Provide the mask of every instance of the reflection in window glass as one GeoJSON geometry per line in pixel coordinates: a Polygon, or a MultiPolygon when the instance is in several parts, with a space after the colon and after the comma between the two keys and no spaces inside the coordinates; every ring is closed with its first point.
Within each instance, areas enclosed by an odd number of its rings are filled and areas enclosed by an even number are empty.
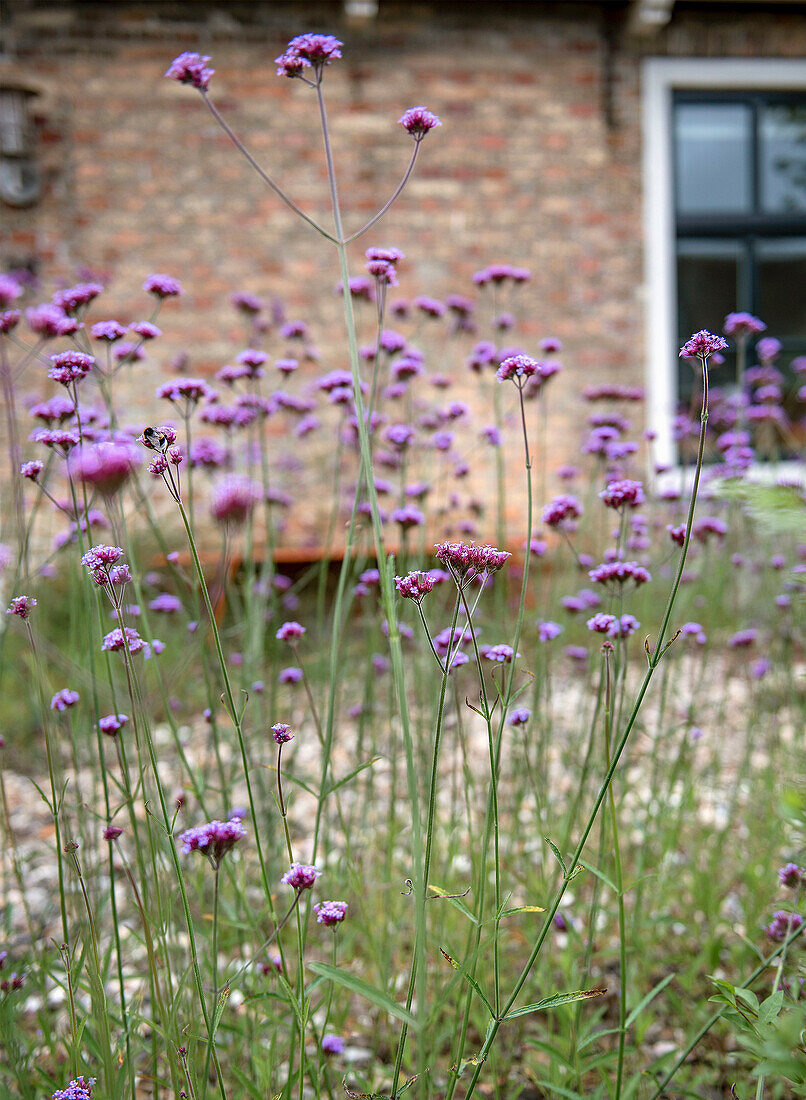
{"type": "Polygon", "coordinates": [[[752,204],[751,169],[751,109],[747,103],[678,103],[675,113],[675,138],[678,211],[683,214],[719,213],[726,214],[749,212],[752,204]]]}
{"type": "Polygon", "coordinates": [[[760,241],[756,247],[758,292],[758,312],[767,324],[770,332],[781,338],[806,336],[806,237],[760,241]]]}
{"type": "Polygon", "coordinates": [[[763,107],[760,118],[762,207],[767,212],[782,213],[806,210],[806,103],[768,104],[763,107]]]}

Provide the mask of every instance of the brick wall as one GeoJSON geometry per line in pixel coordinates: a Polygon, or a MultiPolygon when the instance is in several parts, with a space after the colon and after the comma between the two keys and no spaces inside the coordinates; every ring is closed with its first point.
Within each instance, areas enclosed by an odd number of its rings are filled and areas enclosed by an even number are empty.
{"type": "MultiPolygon", "coordinates": [[[[584,384],[609,380],[641,383],[643,371],[639,62],[644,53],[704,56],[804,56],[806,27],[801,14],[677,11],[669,28],[647,41],[628,37],[622,5],[554,4],[476,3],[383,3],[377,21],[351,28],[338,4],[10,3],[10,37],[18,68],[28,69],[50,87],[49,114],[39,123],[39,154],[47,175],[44,197],[33,210],[3,209],[2,265],[37,259],[45,286],[74,278],[79,264],[113,275],[99,317],[142,318],[146,307],[139,287],[147,271],[166,271],[181,279],[186,296],[165,308],[160,324],[166,333],[151,361],[129,380],[130,409],[148,420],[160,419],[150,393],[180,349],[190,354],[190,373],[212,373],[243,345],[242,330],[226,300],[233,289],[284,299],[288,315],[308,320],[322,361],[304,368],[309,379],[325,368],[346,366],[334,253],[300,225],[240,159],[193,91],[161,78],[172,57],[185,48],[213,54],[213,98],[255,155],[309,213],[329,225],[328,199],[314,95],[298,82],[275,77],[272,61],[291,35],[312,28],[335,33],[345,41],[344,59],[326,73],[327,99],[346,222],[356,228],[386,199],[407,163],[411,142],[395,121],[406,106],[425,102],[445,124],[426,139],[414,179],[381,226],[352,250],[356,273],[367,243],[394,243],[406,253],[400,294],[472,293],[471,274],[491,261],[531,267],[535,278],[520,293],[518,331],[506,339],[532,351],[541,335],[563,340],[565,372],[552,383],[548,470],[571,460],[582,431],[579,394],[584,384]]],[[[468,373],[458,364],[452,398],[463,399],[468,373]]],[[[517,502],[519,453],[514,446],[512,502],[517,502]]],[[[293,452],[297,444],[284,435],[278,442],[293,452]]],[[[314,540],[310,529],[292,538],[314,540]]]]}

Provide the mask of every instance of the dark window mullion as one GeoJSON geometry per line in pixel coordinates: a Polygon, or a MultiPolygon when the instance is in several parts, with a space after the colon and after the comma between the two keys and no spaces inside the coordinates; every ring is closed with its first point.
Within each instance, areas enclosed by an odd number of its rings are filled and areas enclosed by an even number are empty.
{"type": "Polygon", "coordinates": [[[751,114],[751,147],[750,151],[751,165],[751,178],[752,208],[755,215],[760,217],[762,209],[761,200],[761,179],[760,132],[761,99],[760,95],[754,95],[750,100],[751,114]]]}

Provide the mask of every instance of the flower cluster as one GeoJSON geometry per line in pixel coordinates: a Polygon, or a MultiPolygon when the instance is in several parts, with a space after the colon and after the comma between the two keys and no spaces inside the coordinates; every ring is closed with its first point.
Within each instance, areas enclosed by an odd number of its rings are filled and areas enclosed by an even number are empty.
{"type": "Polygon", "coordinates": [[[291,727],[287,724],[283,723],[277,723],[272,726],[272,732],[275,742],[280,745],[290,742],[294,738],[294,734],[290,732],[291,727]]]}
{"type": "Polygon", "coordinates": [[[348,907],[348,903],[341,901],[332,901],[328,900],[313,906],[314,911],[317,915],[317,922],[329,927],[333,927],[344,921],[348,907]]]}
{"type": "Polygon", "coordinates": [[[180,836],[183,855],[197,850],[207,857],[216,868],[225,854],[241,839],[248,834],[239,817],[232,817],[227,821],[214,820],[184,831],[180,836]]]}
{"type": "Polygon", "coordinates": [[[318,72],[327,64],[342,57],[341,48],[343,43],[332,35],[308,33],[292,38],[283,53],[274,60],[277,65],[277,75],[291,78],[301,77],[304,69],[311,67],[318,72]]]}
{"type": "Polygon", "coordinates": [[[206,92],[215,70],[207,67],[210,57],[191,52],[184,52],[175,58],[164,75],[169,78],[183,84],[188,84],[202,92],[206,92]]]}
{"type": "Polygon", "coordinates": [[[102,647],[102,651],[114,652],[127,650],[131,654],[144,650],[146,643],[135,629],[127,627],[123,630],[116,628],[104,636],[102,647]]]}
{"type": "Polygon", "coordinates": [[[423,599],[425,595],[432,591],[436,583],[435,579],[427,573],[412,571],[404,577],[395,577],[395,583],[397,590],[402,597],[418,603],[423,599]]]}
{"type": "Polygon", "coordinates": [[[606,634],[609,638],[627,638],[640,627],[641,623],[630,614],[624,614],[620,617],[607,613],[598,613],[587,621],[587,628],[593,632],[606,634]]]}
{"type": "Polygon", "coordinates": [[[50,709],[62,712],[67,709],[72,707],[79,702],[80,697],[78,692],[65,687],[53,695],[50,705],[50,709]]]}
{"type": "Polygon", "coordinates": [[[524,381],[536,375],[539,370],[539,365],[538,361],[526,355],[520,354],[503,359],[496,373],[496,377],[499,382],[510,380],[515,382],[521,388],[524,381]]]}
{"type": "Polygon", "coordinates": [[[628,479],[623,479],[610,482],[605,489],[599,495],[606,507],[617,509],[625,507],[635,508],[644,503],[644,496],[643,487],[641,482],[628,479]]]}
{"type": "Polygon", "coordinates": [[[795,912],[783,911],[776,911],[770,924],[764,927],[764,931],[770,940],[777,943],[783,942],[790,935],[800,929],[803,924],[803,918],[795,912]]]}
{"type": "Polygon", "coordinates": [[[638,586],[651,580],[651,575],[647,569],[636,562],[615,561],[603,563],[589,571],[588,575],[595,583],[610,584],[623,584],[631,581],[638,586]]]}
{"type": "Polygon", "coordinates": [[[554,499],[549,505],[545,506],[542,512],[542,521],[545,525],[556,529],[565,530],[572,529],[575,522],[582,514],[583,508],[577,498],[569,495],[561,495],[554,499]]]}
{"type": "Polygon", "coordinates": [[[470,544],[445,542],[436,546],[435,557],[450,570],[454,577],[463,585],[476,577],[487,576],[499,571],[511,556],[509,552],[499,550],[489,545],[477,546],[470,544]]]}
{"type": "Polygon", "coordinates": [[[432,112],[424,106],[418,106],[407,109],[398,120],[399,124],[418,142],[432,129],[441,125],[441,120],[432,112]]]}
{"type": "Polygon", "coordinates": [[[53,365],[48,371],[48,376],[55,381],[67,387],[84,379],[95,364],[95,360],[93,356],[78,351],[70,350],[49,357],[53,365]]]}
{"type": "Polygon", "coordinates": [[[25,595],[20,595],[12,599],[6,613],[20,617],[23,621],[27,621],[30,615],[31,610],[37,605],[37,600],[33,597],[25,595]]]}
{"type": "Polygon", "coordinates": [[[82,1075],[70,1082],[65,1090],[57,1089],[53,1094],[51,1100],[92,1100],[92,1090],[96,1080],[95,1078],[86,1078],[82,1075]]]}
{"type": "Polygon", "coordinates": [[[712,334],[706,330],[701,330],[691,336],[687,342],[681,347],[679,355],[682,358],[699,358],[706,361],[712,354],[728,349],[728,343],[723,337],[712,334]]]}
{"type": "Polygon", "coordinates": [[[321,876],[321,872],[312,865],[301,864],[295,861],[291,865],[289,869],[281,878],[282,883],[292,886],[295,890],[299,891],[312,888],[317,878],[321,876]]]}

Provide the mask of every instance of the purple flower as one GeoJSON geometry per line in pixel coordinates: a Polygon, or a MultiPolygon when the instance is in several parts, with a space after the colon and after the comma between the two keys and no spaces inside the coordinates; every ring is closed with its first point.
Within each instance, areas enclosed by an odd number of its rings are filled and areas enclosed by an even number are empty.
{"type": "Polygon", "coordinates": [[[633,561],[629,562],[616,561],[601,564],[588,572],[588,576],[596,583],[608,584],[610,583],[623,584],[629,581],[633,581],[638,586],[651,580],[651,575],[646,568],[633,561]]]}
{"type": "Polygon", "coordinates": [[[397,523],[404,531],[414,527],[422,525],[425,521],[425,517],[424,513],[412,505],[407,505],[403,507],[395,509],[390,516],[391,521],[397,523]]]}
{"type": "Polygon", "coordinates": [[[691,336],[687,342],[681,347],[679,355],[684,358],[693,358],[698,357],[706,361],[710,355],[728,349],[728,343],[723,337],[712,334],[706,330],[701,330],[691,336]]]}
{"type": "Polygon", "coordinates": [[[795,912],[777,911],[774,915],[771,923],[763,928],[770,941],[781,943],[793,932],[797,931],[803,924],[803,918],[795,912]]]}
{"type": "Polygon", "coordinates": [[[66,688],[64,688],[53,695],[50,705],[50,709],[62,712],[78,703],[80,696],[76,691],[66,688]]]}
{"type": "Polygon", "coordinates": [[[121,651],[127,648],[130,653],[135,653],[143,649],[146,644],[134,628],[125,627],[125,634],[120,628],[116,628],[104,637],[101,650],[113,652],[121,651]]]}
{"type": "Polygon", "coordinates": [[[281,670],[278,677],[279,684],[298,684],[303,678],[303,671],[299,668],[292,665],[281,670]]]}
{"type": "Polygon", "coordinates": [[[779,869],[778,876],[781,884],[786,887],[795,889],[800,887],[806,883],[806,870],[791,862],[779,869]]]}
{"type": "Polygon", "coordinates": [[[765,364],[770,362],[777,357],[781,350],[782,346],[780,341],[772,337],[765,337],[758,341],[756,347],[756,351],[759,358],[765,364]]]}
{"type": "Polygon", "coordinates": [[[123,829],[117,826],[109,826],[103,830],[103,839],[107,841],[115,841],[122,835],[123,829]]]}
{"type": "Polygon", "coordinates": [[[93,338],[111,343],[120,339],[126,334],[126,329],[117,321],[113,319],[112,320],[102,321],[94,323],[91,328],[91,333],[93,338]]]}
{"type": "Polygon", "coordinates": [[[117,442],[102,442],[81,449],[74,470],[76,477],[80,481],[93,486],[104,496],[114,495],[126,482],[134,471],[139,453],[133,444],[117,442]]]}
{"type": "Polygon", "coordinates": [[[504,359],[496,372],[496,377],[499,382],[510,380],[514,381],[520,388],[525,380],[533,376],[539,371],[539,363],[534,359],[521,353],[504,359]]]}
{"type": "Polygon", "coordinates": [[[51,303],[45,303],[26,310],[26,319],[31,331],[38,335],[48,338],[72,334],[82,328],[82,323],[67,315],[63,309],[51,303]]]}
{"type": "Polygon", "coordinates": [[[562,495],[557,497],[542,510],[542,522],[548,526],[557,529],[568,529],[571,524],[582,515],[583,509],[577,498],[569,495],[562,495]]]}
{"type": "Polygon", "coordinates": [[[483,439],[492,446],[497,447],[501,445],[502,441],[502,437],[501,432],[497,426],[493,425],[487,425],[482,430],[480,434],[483,439]]]}
{"type": "Polygon", "coordinates": [[[511,713],[508,720],[508,724],[511,726],[516,727],[524,725],[530,720],[531,712],[528,708],[518,708],[511,713]]]}
{"type": "Polygon", "coordinates": [[[262,495],[260,485],[245,478],[232,476],[216,487],[210,503],[210,511],[213,518],[221,524],[241,525],[246,522],[262,495]]]}
{"type": "Polygon", "coordinates": [[[67,386],[82,380],[90,371],[95,363],[94,357],[78,351],[69,350],[50,357],[53,365],[48,371],[48,376],[55,381],[63,385],[67,386]]]}
{"type": "Polygon", "coordinates": [[[115,736],[129,720],[127,715],[120,713],[115,714],[111,714],[101,717],[98,722],[98,726],[101,732],[108,736],[115,736]]]}
{"type": "Polygon", "coordinates": [[[23,294],[23,288],[17,280],[12,275],[6,274],[0,274],[0,306],[7,306],[23,294]]]}
{"type": "Polygon", "coordinates": [[[723,331],[726,336],[732,336],[740,340],[753,335],[757,335],[766,330],[766,324],[757,317],[747,312],[734,312],[729,314],[724,318],[723,331]]]}
{"type": "Polygon", "coordinates": [[[160,273],[153,273],[148,275],[142,287],[142,289],[162,299],[179,296],[183,293],[181,285],[177,279],[168,275],[160,273]]]}
{"type": "Polygon", "coordinates": [[[82,1075],[75,1079],[70,1081],[66,1089],[62,1090],[58,1088],[53,1094],[51,1100],[92,1100],[92,1089],[96,1079],[94,1078],[86,1078],[82,1075]]]}
{"type": "Polygon", "coordinates": [[[563,632],[563,627],[558,623],[550,621],[542,621],[538,623],[538,636],[539,640],[544,642],[552,640],[559,636],[563,632]]]}
{"type": "Polygon", "coordinates": [[[687,529],[686,523],[675,526],[667,524],[666,529],[670,536],[671,540],[681,547],[684,545],[686,537],[687,529]]]}
{"type": "Polygon", "coordinates": [[[21,314],[19,310],[12,310],[0,311],[0,334],[7,334],[14,330],[19,322],[21,314]]]}
{"type": "Polygon", "coordinates": [[[281,882],[291,886],[298,891],[312,888],[317,878],[321,876],[321,872],[316,869],[313,865],[305,865],[294,861],[287,872],[281,878],[281,882]]]}
{"type": "Polygon", "coordinates": [[[20,595],[12,599],[6,613],[19,617],[24,621],[28,620],[31,611],[37,604],[37,600],[33,597],[25,595],[20,595]]]}
{"type": "Polygon", "coordinates": [[[627,507],[634,508],[644,503],[643,487],[641,482],[627,479],[611,481],[599,495],[606,506],[616,509],[627,507]]]}
{"type": "Polygon", "coordinates": [[[432,112],[422,105],[407,109],[398,120],[399,124],[418,142],[432,129],[441,125],[440,119],[432,112]]]}
{"type": "Polygon", "coordinates": [[[214,820],[187,830],[180,835],[183,855],[197,850],[207,856],[215,868],[219,865],[224,855],[241,839],[248,834],[239,817],[233,816],[227,821],[214,820]]]}
{"type": "Polygon", "coordinates": [[[175,595],[168,593],[159,593],[149,604],[149,609],[156,612],[170,614],[182,610],[183,606],[181,600],[175,595]]]}
{"type": "Polygon", "coordinates": [[[33,460],[22,464],[20,468],[20,473],[22,477],[32,481],[37,482],[45,464],[39,460],[33,460]]]}
{"type": "Polygon", "coordinates": [[[443,667],[449,674],[469,662],[468,656],[460,651],[456,651],[451,657],[449,667],[447,664],[448,659],[447,654],[443,657],[442,662],[443,667]]]}
{"type": "Polygon", "coordinates": [[[491,546],[477,546],[469,544],[445,542],[436,546],[435,553],[437,560],[448,567],[454,577],[459,579],[463,585],[474,578],[495,573],[503,567],[511,556],[509,552],[499,550],[491,546]]]}
{"type": "Polygon", "coordinates": [[[198,379],[184,377],[171,380],[159,386],[156,391],[156,396],[177,403],[184,400],[188,406],[194,405],[203,399],[211,400],[215,397],[215,393],[203,379],[198,379]]]}
{"type": "Polygon", "coordinates": [[[202,92],[206,92],[211,78],[215,70],[206,67],[211,58],[192,52],[183,52],[174,59],[164,76],[183,84],[188,84],[202,92]]]}
{"type": "Polygon", "coordinates": [[[295,621],[289,621],[282,624],[275,635],[278,640],[292,642],[302,637],[306,632],[306,628],[295,621]]]}
{"type": "Polygon", "coordinates": [[[418,604],[434,587],[436,582],[428,573],[414,571],[403,577],[395,576],[395,583],[397,590],[403,598],[410,599],[418,604]]]}
{"type": "Polygon", "coordinates": [[[754,644],[757,638],[758,632],[753,627],[738,631],[729,637],[727,643],[730,648],[743,648],[748,647],[754,644]]]}
{"type": "Polygon", "coordinates": [[[698,622],[691,621],[683,624],[680,630],[681,635],[685,637],[694,637],[699,645],[704,645],[707,639],[702,627],[698,622]]]}
{"type": "Polygon", "coordinates": [[[312,906],[317,915],[317,922],[329,927],[333,927],[344,921],[348,905],[345,901],[331,901],[329,900],[312,906]]]}
{"type": "Polygon", "coordinates": [[[323,1036],[321,1045],[323,1053],[330,1054],[341,1054],[345,1048],[344,1040],[336,1034],[328,1033],[323,1036]]]}
{"type": "Polygon", "coordinates": [[[291,727],[287,724],[283,723],[277,723],[272,726],[272,732],[275,742],[279,745],[285,744],[294,738],[294,734],[290,732],[291,727]]]}
{"type": "Polygon", "coordinates": [[[480,647],[480,653],[484,658],[493,662],[510,664],[515,658],[519,658],[521,654],[514,651],[512,647],[506,644],[500,643],[495,645],[480,647]]]}
{"type": "Polygon", "coordinates": [[[342,57],[341,50],[343,43],[332,35],[308,33],[292,38],[283,53],[274,60],[277,65],[277,76],[300,77],[304,68],[313,67],[317,72],[332,61],[342,57]]]}

